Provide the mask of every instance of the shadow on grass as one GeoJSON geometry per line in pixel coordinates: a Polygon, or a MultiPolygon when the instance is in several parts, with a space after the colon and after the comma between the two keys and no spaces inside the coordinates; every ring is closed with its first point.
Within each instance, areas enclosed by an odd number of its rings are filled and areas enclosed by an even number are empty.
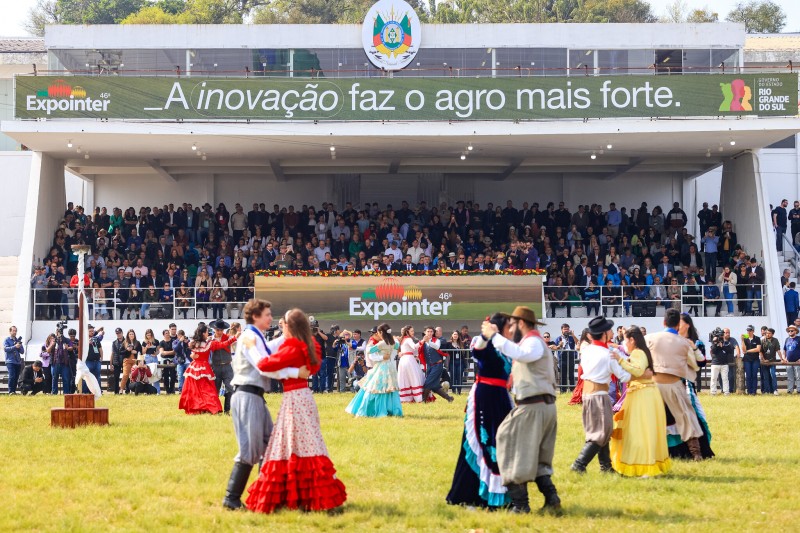
{"type": "Polygon", "coordinates": [[[763,477],[747,476],[707,476],[687,474],[670,474],[668,478],[676,480],[709,483],[729,483],[753,481],[764,481],[763,477]]]}
{"type": "Polygon", "coordinates": [[[686,514],[670,511],[669,513],[659,514],[653,511],[642,511],[630,512],[623,509],[619,509],[604,507],[590,507],[585,505],[579,504],[566,503],[563,508],[565,517],[579,518],[604,519],[629,519],[634,517],[638,521],[645,521],[653,523],[660,523],[667,522],[672,523],[692,521],[696,519],[695,515],[686,514]]]}
{"type": "Polygon", "coordinates": [[[382,517],[398,519],[407,516],[407,513],[398,506],[385,503],[363,502],[352,502],[348,501],[346,505],[345,510],[349,512],[362,512],[375,517],[382,517]]]}

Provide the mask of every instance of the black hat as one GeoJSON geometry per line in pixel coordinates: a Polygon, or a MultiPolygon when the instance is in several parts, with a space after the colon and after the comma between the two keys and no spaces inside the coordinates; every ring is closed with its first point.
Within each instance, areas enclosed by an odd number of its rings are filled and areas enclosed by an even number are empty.
{"type": "Polygon", "coordinates": [[[588,330],[591,335],[600,335],[612,329],[615,322],[608,320],[605,316],[601,315],[592,319],[588,324],[588,330]]]}
{"type": "Polygon", "coordinates": [[[213,329],[228,329],[231,327],[228,323],[221,319],[209,323],[209,327],[213,329]]]}
{"type": "Polygon", "coordinates": [[[115,333],[123,333],[123,332],[122,328],[118,327],[115,329],[115,333]]]}

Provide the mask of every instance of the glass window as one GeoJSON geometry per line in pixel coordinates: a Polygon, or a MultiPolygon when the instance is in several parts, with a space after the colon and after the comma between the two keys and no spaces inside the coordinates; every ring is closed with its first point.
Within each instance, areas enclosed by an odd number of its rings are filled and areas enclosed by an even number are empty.
{"type": "Polygon", "coordinates": [[[723,49],[719,50],[711,50],[711,65],[712,69],[722,69],[724,65],[724,70],[733,69],[737,69],[739,65],[739,51],[735,49],[723,49]]]}
{"type": "Polygon", "coordinates": [[[708,49],[694,50],[683,50],[683,72],[688,74],[701,73],[710,73],[710,52],[708,49]]]}
{"type": "Polygon", "coordinates": [[[587,73],[594,74],[594,68],[595,50],[569,50],[569,75],[579,75],[587,73]]]}
{"type": "Polygon", "coordinates": [[[498,76],[503,75],[542,76],[565,75],[567,53],[567,49],[517,48],[496,49],[495,54],[498,72],[498,76]]]}
{"type": "Polygon", "coordinates": [[[648,74],[652,72],[654,54],[653,50],[643,49],[645,50],[600,50],[597,52],[598,56],[598,70],[600,75],[642,74],[648,74]]]}
{"type": "Polygon", "coordinates": [[[657,74],[674,74],[681,73],[683,58],[682,50],[655,50],[655,68],[657,74]]]}

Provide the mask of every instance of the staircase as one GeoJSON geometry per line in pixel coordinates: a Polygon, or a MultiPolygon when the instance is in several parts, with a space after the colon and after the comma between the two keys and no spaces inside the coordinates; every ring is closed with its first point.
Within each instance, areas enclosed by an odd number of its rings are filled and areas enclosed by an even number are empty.
{"type": "Polygon", "coordinates": [[[6,335],[13,319],[14,304],[18,272],[18,264],[19,258],[15,256],[0,257],[0,334],[6,335]]]}

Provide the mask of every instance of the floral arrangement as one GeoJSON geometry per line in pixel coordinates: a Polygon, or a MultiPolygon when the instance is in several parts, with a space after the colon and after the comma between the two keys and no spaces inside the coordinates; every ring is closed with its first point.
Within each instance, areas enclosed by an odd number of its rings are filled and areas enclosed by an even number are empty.
{"type": "Polygon", "coordinates": [[[518,276],[545,275],[547,271],[540,269],[515,269],[513,270],[484,270],[480,271],[450,270],[408,271],[322,271],[318,272],[303,270],[260,270],[256,272],[256,276],[271,277],[379,277],[383,276],[402,277],[433,277],[498,276],[518,276]]]}

